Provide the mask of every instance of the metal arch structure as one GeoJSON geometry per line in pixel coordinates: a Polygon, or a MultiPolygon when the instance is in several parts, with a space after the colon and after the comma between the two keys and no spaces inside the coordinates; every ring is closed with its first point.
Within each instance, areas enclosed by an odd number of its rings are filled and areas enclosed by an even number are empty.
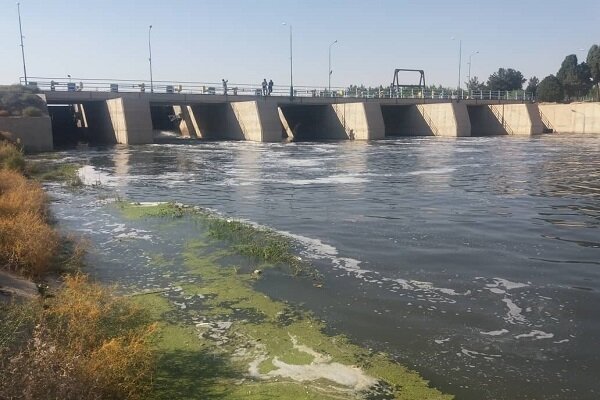
{"type": "Polygon", "coordinates": [[[397,89],[401,87],[413,88],[417,88],[424,89],[426,85],[425,80],[425,75],[424,70],[414,69],[395,69],[394,74],[393,80],[391,86],[392,88],[397,89]],[[420,73],[420,79],[418,85],[410,84],[412,85],[404,85],[399,83],[398,74],[400,72],[416,72],[420,73]]]}

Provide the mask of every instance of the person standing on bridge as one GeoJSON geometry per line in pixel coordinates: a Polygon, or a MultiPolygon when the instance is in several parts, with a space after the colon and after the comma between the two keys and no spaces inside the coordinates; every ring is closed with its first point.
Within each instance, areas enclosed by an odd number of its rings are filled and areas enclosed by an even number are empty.
{"type": "Polygon", "coordinates": [[[223,94],[226,95],[228,94],[228,90],[227,86],[228,80],[222,79],[223,90],[223,94]]]}
{"type": "Polygon", "coordinates": [[[273,84],[274,84],[271,78],[268,83],[268,95],[270,96],[273,90],[273,84]]]}
{"type": "Polygon", "coordinates": [[[267,78],[265,78],[262,83],[262,92],[263,96],[266,96],[268,94],[267,89],[268,91],[267,87],[268,85],[266,79],[267,78]]]}

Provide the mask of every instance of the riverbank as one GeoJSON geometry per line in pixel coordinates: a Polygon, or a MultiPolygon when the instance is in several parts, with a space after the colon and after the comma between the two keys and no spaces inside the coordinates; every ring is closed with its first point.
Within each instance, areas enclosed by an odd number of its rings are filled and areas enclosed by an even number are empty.
{"type": "MultiPolygon", "coordinates": [[[[93,283],[76,271],[84,256],[81,245],[66,237],[62,237],[49,222],[48,198],[38,181],[24,177],[23,173],[33,174],[41,169],[39,164],[26,164],[21,151],[11,144],[0,143],[0,368],[0,398],[54,398],[69,399],[92,398],[141,399],[150,391],[155,362],[155,354],[152,343],[155,327],[143,308],[128,300],[115,296],[111,290],[93,283]]],[[[60,168],[53,171],[45,168],[43,176],[73,182],[76,177],[60,168]]]]}
{"type": "MultiPolygon", "coordinates": [[[[112,398],[200,398],[213,397],[239,399],[289,398],[320,399],[354,398],[447,399],[452,398],[430,387],[419,375],[395,363],[386,355],[354,344],[344,336],[327,334],[325,323],[296,305],[271,299],[253,288],[254,284],[271,271],[283,272],[290,279],[300,279],[315,288],[323,289],[319,275],[309,262],[294,254],[293,241],[268,229],[221,217],[205,210],[174,204],[141,204],[107,201],[105,211],[119,215],[135,230],[141,224],[146,236],[159,236],[162,231],[184,229],[189,235],[171,250],[176,254],[150,253],[146,268],[160,273],[161,285],[143,291],[119,289],[124,299],[78,275],[69,275],[62,287],[41,302],[34,300],[7,312],[0,329],[4,333],[2,362],[12,366],[9,381],[0,382],[0,394],[25,388],[32,394],[47,389],[65,398],[81,396],[86,388],[100,390],[98,385],[83,384],[95,376],[114,393],[112,398]],[[87,361],[82,364],[57,362],[74,356],[56,340],[64,328],[84,336],[96,330],[104,333],[79,346],[78,357],[87,361]],[[131,329],[124,331],[103,330],[98,324],[111,325],[117,321],[131,321],[131,329]],[[44,347],[57,349],[55,353],[40,352],[30,340],[44,338],[44,347]],[[69,378],[57,380],[49,374],[50,369],[61,369],[69,378]],[[59,331],[52,331],[46,322],[58,319],[64,321],[59,331]],[[46,362],[48,368],[38,368],[35,372],[24,367],[46,362]],[[98,315],[97,319],[87,320],[86,312],[98,315]],[[46,380],[53,381],[48,389],[41,383],[46,380]],[[117,304],[125,310],[114,314],[117,304]],[[5,332],[20,332],[8,337],[5,332]],[[99,370],[101,362],[108,370],[99,370]]],[[[123,235],[119,238],[125,248],[135,248],[140,237],[123,235]]],[[[74,336],[68,341],[71,345],[82,339],[74,336]]],[[[58,175],[35,169],[39,173],[52,176],[58,175]]]]}

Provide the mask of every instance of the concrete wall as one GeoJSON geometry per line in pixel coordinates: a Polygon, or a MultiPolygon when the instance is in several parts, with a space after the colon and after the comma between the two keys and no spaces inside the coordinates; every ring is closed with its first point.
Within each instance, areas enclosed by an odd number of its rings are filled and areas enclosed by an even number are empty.
{"type": "Polygon", "coordinates": [[[600,134],[600,103],[595,102],[593,103],[577,103],[565,104],[543,103],[539,104],[539,110],[544,121],[549,124],[548,128],[552,129],[556,132],[561,133],[591,133],[600,134]]]}
{"type": "Polygon", "coordinates": [[[440,104],[396,105],[382,105],[381,108],[385,125],[385,136],[448,136],[452,137],[461,136],[470,136],[471,132],[471,125],[466,106],[462,103],[438,103],[440,104]]]}
{"type": "Polygon", "coordinates": [[[124,144],[144,144],[153,143],[152,122],[149,101],[127,97],[129,98],[121,98],[111,99],[106,101],[108,111],[117,143],[124,144]]]}
{"type": "Polygon", "coordinates": [[[8,132],[9,138],[14,141],[19,140],[23,146],[26,152],[34,152],[51,151],[53,148],[53,142],[52,129],[50,117],[46,116],[40,117],[0,117],[0,131],[8,132]]]}
{"type": "Polygon", "coordinates": [[[231,109],[235,118],[241,129],[245,140],[265,142],[277,142],[282,140],[282,126],[279,115],[278,105],[272,102],[256,101],[247,101],[245,102],[234,102],[230,103],[231,109]]]}
{"type": "Polygon", "coordinates": [[[471,122],[471,136],[506,135],[528,135],[541,134],[545,130],[536,104],[498,104],[492,105],[468,106],[468,111],[471,122]]]}
{"type": "Polygon", "coordinates": [[[348,138],[358,140],[373,140],[385,138],[385,127],[380,105],[375,103],[361,103],[353,103],[333,104],[332,107],[340,123],[344,129],[348,138]]]}
{"type": "Polygon", "coordinates": [[[454,137],[471,135],[471,126],[466,105],[463,102],[459,103],[419,104],[416,108],[431,133],[436,136],[445,136],[454,137]]]}
{"type": "Polygon", "coordinates": [[[490,105],[488,106],[494,115],[503,126],[507,135],[531,135],[543,133],[544,127],[541,120],[537,106],[534,104],[506,104],[504,105],[490,105]]]}

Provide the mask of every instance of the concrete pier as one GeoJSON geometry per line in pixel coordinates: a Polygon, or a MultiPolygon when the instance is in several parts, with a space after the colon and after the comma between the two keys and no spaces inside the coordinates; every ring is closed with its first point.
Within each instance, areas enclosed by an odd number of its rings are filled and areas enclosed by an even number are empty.
{"type": "Polygon", "coordinates": [[[471,126],[466,107],[463,103],[433,103],[435,104],[399,105],[382,105],[381,107],[384,117],[385,132],[386,136],[446,136],[451,137],[466,136],[470,136],[471,126]]]}
{"type": "Polygon", "coordinates": [[[348,138],[352,140],[375,140],[385,138],[385,128],[381,108],[377,103],[367,103],[361,102],[359,103],[351,103],[333,104],[332,107],[336,115],[348,138]]]}
{"type": "Polygon", "coordinates": [[[180,117],[179,128],[180,132],[183,137],[192,138],[198,138],[197,124],[195,120],[193,112],[190,106],[186,105],[174,105],[173,110],[176,116],[180,117]]]}
{"type": "Polygon", "coordinates": [[[145,144],[153,142],[153,136],[149,102],[145,100],[125,97],[111,99],[106,101],[108,112],[114,133],[116,142],[120,144],[145,144]]]}
{"type": "Polygon", "coordinates": [[[512,135],[524,135],[526,136],[544,133],[544,127],[536,104],[498,104],[495,105],[468,106],[468,111],[471,124],[471,136],[512,135]]]}
{"type": "Polygon", "coordinates": [[[243,135],[243,139],[247,140],[263,142],[277,142],[282,140],[282,127],[279,116],[277,104],[271,102],[257,101],[248,101],[244,102],[231,102],[231,108],[243,135]]]}

